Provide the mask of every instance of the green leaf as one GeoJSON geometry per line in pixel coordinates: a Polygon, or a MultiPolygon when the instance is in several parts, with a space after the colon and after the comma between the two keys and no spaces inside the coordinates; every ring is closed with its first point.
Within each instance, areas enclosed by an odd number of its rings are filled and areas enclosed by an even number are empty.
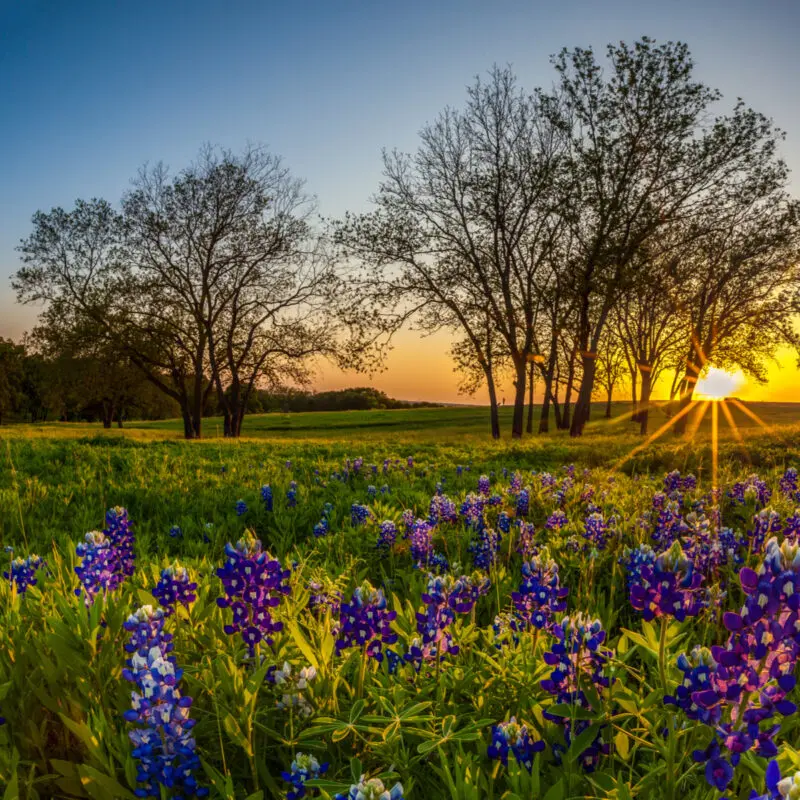
{"type": "Polygon", "coordinates": [[[315,652],[295,621],[290,621],[286,627],[294,642],[307,660],[315,669],[319,669],[319,664],[315,652]]]}

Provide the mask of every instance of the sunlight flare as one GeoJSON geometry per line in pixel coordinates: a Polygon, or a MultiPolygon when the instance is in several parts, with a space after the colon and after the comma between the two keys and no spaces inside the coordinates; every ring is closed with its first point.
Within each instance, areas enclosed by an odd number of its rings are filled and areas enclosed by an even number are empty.
{"type": "Polygon", "coordinates": [[[733,373],[714,367],[710,367],[707,373],[701,377],[697,384],[695,399],[717,401],[730,396],[744,383],[744,377],[741,371],[733,373]]]}

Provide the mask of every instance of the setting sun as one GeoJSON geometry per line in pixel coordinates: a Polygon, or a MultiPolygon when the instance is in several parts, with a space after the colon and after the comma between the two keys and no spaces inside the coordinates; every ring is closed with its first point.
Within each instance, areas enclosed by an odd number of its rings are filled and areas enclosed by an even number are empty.
{"type": "Polygon", "coordinates": [[[699,379],[694,397],[699,400],[721,400],[733,394],[744,382],[744,377],[740,370],[734,374],[718,368],[711,367],[705,375],[699,379]]]}

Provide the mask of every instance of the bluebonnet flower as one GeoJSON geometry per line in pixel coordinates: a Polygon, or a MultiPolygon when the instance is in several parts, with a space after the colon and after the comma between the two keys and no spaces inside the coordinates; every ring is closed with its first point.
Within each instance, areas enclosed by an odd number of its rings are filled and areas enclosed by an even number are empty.
{"type": "Polygon", "coordinates": [[[280,688],[282,692],[281,698],[276,701],[276,707],[281,710],[288,709],[295,709],[303,717],[310,717],[313,713],[313,707],[304,693],[317,674],[316,668],[312,666],[305,667],[293,672],[292,667],[288,662],[284,662],[283,667],[279,669],[275,666],[269,668],[266,675],[266,680],[280,688]]]}
{"type": "Polygon", "coordinates": [[[457,477],[461,477],[463,473],[463,466],[461,465],[457,465],[456,467],[456,471],[457,477]]]}
{"type": "Polygon", "coordinates": [[[124,508],[109,509],[106,518],[108,527],[102,531],[93,531],[86,534],[83,542],[76,547],[76,554],[81,557],[81,564],[75,567],[75,571],[82,586],[75,590],[76,595],[85,594],[85,605],[90,606],[98,593],[114,591],[128,577],[133,574],[134,565],[133,552],[134,537],[124,508]]]}
{"type": "Polygon", "coordinates": [[[282,771],[281,776],[284,781],[290,783],[292,788],[287,791],[286,800],[299,800],[307,796],[316,796],[320,793],[315,789],[307,789],[305,785],[307,781],[316,779],[325,774],[329,766],[327,762],[320,764],[314,756],[301,753],[297,753],[288,771],[282,771]]]}
{"type": "MultiPolygon", "coordinates": [[[[602,647],[606,634],[598,620],[589,620],[580,613],[565,618],[551,629],[556,641],[543,657],[545,662],[554,668],[549,678],[541,682],[542,689],[555,696],[557,704],[568,704],[592,710],[586,695],[580,687],[585,682],[590,682],[600,689],[608,688],[611,680],[603,674],[612,652],[602,647]]],[[[544,711],[545,718],[562,724],[566,747],[591,724],[588,719],[574,720],[569,717],[544,711]]],[[[597,735],[581,754],[580,761],[585,771],[590,772],[597,767],[601,755],[609,752],[608,745],[603,743],[599,729],[597,735]]],[[[554,754],[560,759],[562,748],[554,746],[554,754]]]]}
{"type": "Polygon", "coordinates": [[[647,517],[652,520],[654,515],[654,528],[650,538],[657,543],[659,549],[668,549],[673,543],[689,533],[690,529],[681,514],[679,503],[673,500],[668,500],[664,494],[658,493],[653,497],[653,512],[647,517]]]}
{"type": "Polygon", "coordinates": [[[522,475],[519,471],[515,471],[511,477],[508,490],[510,494],[514,495],[518,494],[521,490],[523,486],[523,479],[522,475]]]}
{"type": "Polygon", "coordinates": [[[287,581],[291,572],[282,568],[279,562],[262,549],[262,544],[249,530],[234,546],[230,542],[225,546],[226,562],[216,572],[223,584],[225,596],[217,598],[217,605],[221,608],[231,608],[233,615],[232,624],[225,625],[224,630],[229,635],[240,632],[249,649],[252,658],[255,654],[256,645],[263,640],[270,646],[273,642],[272,634],[282,630],[283,624],[273,619],[270,609],[280,605],[280,598],[291,591],[287,581]]]}
{"type": "Polygon", "coordinates": [[[201,767],[191,732],[195,722],[190,716],[191,697],[182,694],[179,687],[182,674],[172,654],[172,636],[163,631],[165,618],[163,610],[144,605],[123,624],[132,637],[124,649],[130,654],[122,673],[124,678],[135,685],[131,698],[131,709],[123,714],[126,721],[138,725],[128,733],[134,748],[131,755],[138,760],[137,782],[143,784],[135,792],[138,797],[162,797],[162,787],[179,797],[203,797],[208,795],[208,789],[199,786],[193,773],[201,767]]]}
{"type": "Polygon", "coordinates": [[[327,517],[323,517],[313,528],[313,535],[317,538],[323,537],[327,535],[329,531],[329,521],[327,517]]]}
{"type": "Polygon", "coordinates": [[[235,506],[236,514],[241,517],[247,513],[248,509],[247,505],[245,501],[240,499],[236,502],[235,506]]]}
{"type": "Polygon", "coordinates": [[[509,721],[500,723],[492,727],[492,741],[488,748],[488,758],[493,759],[499,759],[504,766],[508,766],[508,759],[509,751],[513,754],[518,763],[526,768],[528,772],[532,771],[534,753],[543,751],[545,746],[544,741],[532,739],[526,725],[517,723],[516,718],[512,716],[509,721]]]}
{"type": "Polygon", "coordinates": [[[591,484],[584,484],[581,494],[580,498],[580,502],[587,503],[592,500],[594,496],[596,491],[595,487],[591,484]]]}
{"type": "Polygon", "coordinates": [[[679,689],[674,698],[665,699],[682,708],[690,718],[699,720],[714,728],[715,740],[703,751],[694,751],[695,761],[714,761],[714,767],[706,772],[710,783],[715,786],[737,766],[742,753],[752,751],[759,756],[771,758],[778,754],[774,738],[781,726],[773,721],[777,714],[785,716],[795,713],[796,705],[785,698],[795,687],[794,671],[798,649],[798,610],[800,606],[800,548],[786,539],[780,546],[774,537],[767,544],[763,561],[757,572],[745,566],[739,571],[739,580],[746,599],[740,612],[725,612],[723,622],[730,634],[725,646],[712,646],[710,658],[702,659],[709,670],[695,686],[693,664],[685,659],[678,664],[684,673],[683,691],[679,689]],[[723,745],[730,754],[730,771],[723,768],[718,744],[723,745]]]}
{"type": "Polygon", "coordinates": [[[447,573],[449,570],[449,563],[447,558],[444,554],[434,551],[428,559],[427,566],[430,571],[441,575],[447,573]]]}
{"type": "Polygon", "coordinates": [[[403,787],[399,782],[394,785],[391,790],[387,789],[381,780],[376,778],[367,780],[363,774],[358,784],[353,784],[347,794],[338,794],[334,795],[333,800],[404,800],[403,787]]]}
{"type": "Polygon", "coordinates": [[[211,539],[208,535],[213,532],[213,523],[207,521],[204,526],[203,539],[204,543],[207,544],[211,543],[211,539]]]}
{"type": "Polygon", "coordinates": [[[397,533],[397,527],[395,523],[389,519],[380,524],[378,538],[376,546],[379,549],[390,550],[396,541],[397,533]]]}
{"type": "Polygon", "coordinates": [[[430,524],[423,520],[416,520],[413,524],[409,534],[410,550],[411,556],[416,566],[420,567],[427,564],[433,552],[432,535],[432,528],[430,524]]]}
{"type": "Polygon", "coordinates": [[[794,540],[797,540],[800,535],[800,510],[796,510],[791,516],[787,516],[784,527],[783,532],[784,537],[794,540]]]}
{"type": "Polygon", "coordinates": [[[565,513],[560,509],[556,509],[549,517],[546,522],[545,526],[547,529],[552,531],[559,530],[568,524],[568,519],[565,513]]]}
{"type": "Polygon", "coordinates": [[[695,490],[697,483],[695,476],[689,475],[682,477],[678,470],[674,470],[666,475],[663,482],[665,494],[672,500],[682,502],[684,492],[695,490]]]}
{"type": "Polygon", "coordinates": [[[465,498],[460,508],[459,512],[468,526],[479,527],[484,522],[484,510],[488,500],[483,496],[470,493],[465,498]]]}
{"type": "Polygon", "coordinates": [[[490,481],[489,477],[485,475],[480,475],[478,482],[478,493],[484,496],[488,496],[490,492],[490,481]]]}
{"type": "Polygon", "coordinates": [[[373,516],[371,511],[368,506],[355,503],[351,504],[351,525],[354,527],[358,527],[363,525],[373,516]]]}
{"type": "Polygon", "coordinates": [[[626,570],[626,583],[629,594],[632,586],[639,585],[643,582],[642,571],[643,566],[652,567],[656,558],[656,553],[650,545],[646,544],[642,544],[633,549],[625,548],[623,555],[618,561],[624,565],[626,570]]]}
{"type": "Polygon", "coordinates": [[[169,616],[175,611],[176,605],[179,603],[188,609],[189,605],[196,600],[197,583],[191,580],[186,568],[175,562],[174,564],[162,570],[160,579],[156,587],[152,590],[152,594],[164,610],[165,616],[169,616]]]}
{"type": "Polygon", "coordinates": [[[170,537],[175,538],[183,538],[183,533],[181,527],[176,525],[174,525],[170,528],[169,533],[170,537]]]}
{"type": "Polygon", "coordinates": [[[264,484],[261,488],[260,492],[262,501],[267,512],[273,512],[274,500],[272,487],[268,484],[264,484]]]}
{"type": "Polygon", "coordinates": [[[497,521],[497,526],[500,531],[505,534],[510,533],[512,521],[512,519],[505,511],[501,511],[498,516],[497,521]]]}
{"type": "Polygon", "coordinates": [[[754,554],[761,553],[767,537],[781,532],[783,527],[780,515],[771,508],[766,508],[757,512],[753,518],[753,529],[748,531],[748,536],[750,540],[749,547],[750,552],[754,554]]]}
{"type": "Polygon", "coordinates": [[[135,564],[134,546],[135,540],[130,519],[125,508],[117,506],[107,510],[105,517],[106,526],[103,531],[115,553],[117,561],[117,570],[120,576],[120,582],[134,574],[135,564]]]}
{"type": "Polygon", "coordinates": [[[494,563],[502,540],[502,536],[499,532],[487,527],[481,526],[472,539],[468,547],[468,551],[472,553],[474,566],[479,569],[489,570],[494,563]]]}
{"type": "Polygon", "coordinates": [[[384,484],[381,488],[380,490],[381,494],[387,494],[391,491],[388,485],[384,484]]]}
{"type": "Polygon", "coordinates": [[[377,488],[373,485],[368,485],[366,491],[367,491],[367,495],[371,498],[375,498],[377,494],[377,488]]]}
{"type": "Polygon", "coordinates": [[[537,547],[535,543],[535,527],[533,523],[529,523],[522,520],[518,520],[518,534],[515,549],[521,555],[523,559],[528,560],[535,554],[537,547]]]}
{"type": "Polygon", "coordinates": [[[15,559],[11,560],[9,570],[3,572],[3,577],[11,582],[16,587],[18,594],[24,594],[29,586],[35,586],[37,582],[36,575],[37,571],[45,566],[45,562],[38,555],[32,554],[25,558],[19,557],[15,559]]]}
{"type": "Polygon", "coordinates": [[[554,499],[558,506],[563,506],[566,499],[566,495],[573,486],[573,480],[570,476],[564,478],[555,493],[554,499]]]}
{"type": "Polygon", "coordinates": [[[291,481],[289,488],[286,493],[288,507],[295,507],[297,504],[297,481],[291,481]]]}
{"type": "Polygon", "coordinates": [[[756,508],[767,506],[771,498],[771,491],[763,480],[756,474],[752,474],[744,481],[735,483],[731,488],[728,493],[730,499],[739,504],[745,504],[752,499],[756,508]]]}
{"type": "Polygon", "coordinates": [[[454,502],[445,495],[435,495],[431,500],[429,508],[429,515],[428,519],[431,525],[435,525],[441,523],[455,523],[458,519],[458,513],[454,502]]]}
{"type": "Polygon", "coordinates": [[[561,587],[557,565],[551,557],[547,548],[543,547],[540,553],[522,564],[522,579],[518,591],[510,593],[514,609],[512,628],[520,631],[532,626],[538,629],[548,628],[552,625],[555,614],[566,610],[566,598],[569,591],[567,587],[561,587]]]}
{"type": "Polygon", "coordinates": [[[527,516],[529,512],[530,494],[527,488],[521,488],[516,499],[516,516],[519,518],[527,516]]]}
{"type": "Polygon", "coordinates": [[[799,482],[797,469],[791,467],[786,469],[784,474],[779,481],[779,491],[788,498],[800,503],[800,491],[798,485],[799,482]]]}
{"type": "Polygon", "coordinates": [[[367,582],[355,590],[349,603],[342,603],[340,613],[340,623],[338,635],[335,645],[338,653],[350,647],[364,647],[366,655],[380,662],[383,658],[382,650],[383,644],[394,644],[399,636],[391,630],[391,622],[396,619],[397,613],[388,609],[386,599],[382,591],[374,588],[367,582]]]}
{"type": "Polygon", "coordinates": [[[604,550],[607,545],[607,538],[609,531],[609,524],[605,519],[602,513],[596,512],[590,514],[585,520],[585,526],[583,536],[591,545],[599,550],[604,550]]]}
{"type": "Polygon", "coordinates": [[[733,778],[734,770],[730,763],[722,756],[718,740],[714,738],[705,750],[695,750],[692,755],[695,762],[705,762],[705,777],[708,784],[721,792],[725,790],[733,778]]]}
{"type": "Polygon", "coordinates": [[[641,612],[645,620],[649,621],[656,617],[672,616],[681,623],[687,616],[697,616],[704,605],[700,587],[703,581],[703,576],[694,570],[692,562],[686,558],[679,542],[675,541],[669,550],[657,556],[652,564],[642,563],[639,569],[639,582],[630,584],[630,601],[634,609],[641,612]]]}
{"type": "Polygon", "coordinates": [[[314,580],[310,580],[307,585],[310,593],[308,608],[317,616],[324,611],[328,611],[335,616],[339,616],[342,600],[342,594],[327,580],[328,586],[324,586],[321,582],[314,580]]]}
{"type": "Polygon", "coordinates": [[[549,473],[545,472],[539,474],[539,481],[541,486],[543,490],[551,490],[556,484],[556,478],[549,473]]]}

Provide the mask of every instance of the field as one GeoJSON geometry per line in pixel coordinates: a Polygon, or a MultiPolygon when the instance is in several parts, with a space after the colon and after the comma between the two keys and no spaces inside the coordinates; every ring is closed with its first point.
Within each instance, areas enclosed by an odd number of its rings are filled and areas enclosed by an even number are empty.
{"type": "MultiPolygon", "coordinates": [[[[206,420],[206,441],[183,442],[177,422],[131,423],[123,430],[55,424],[0,428],[0,537],[15,579],[0,582],[0,798],[179,796],[366,799],[395,800],[504,800],[590,798],[745,799],[774,783],[773,756],[784,776],[800,769],[794,677],[800,646],[795,624],[800,593],[800,490],[790,469],[800,467],[800,415],[792,404],[747,404],[766,427],[734,406],[735,434],[722,414],[715,458],[709,412],[691,440],[666,435],[643,447],[619,404],[610,423],[597,408],[585,438],[573,442],[563,432],[493,443],[486,436],[486,410],[475,408],[270,415],[248,419],[241,442],[212,437],[220,423],[206,420]],[[366,785],[350,790],[362,777],[382,780],[386,794],[366,785]],[[139,607],[163,608],[130,618],[139,607]]],[[[651,430],[666,421],[655,411],[651,430]]]]}

